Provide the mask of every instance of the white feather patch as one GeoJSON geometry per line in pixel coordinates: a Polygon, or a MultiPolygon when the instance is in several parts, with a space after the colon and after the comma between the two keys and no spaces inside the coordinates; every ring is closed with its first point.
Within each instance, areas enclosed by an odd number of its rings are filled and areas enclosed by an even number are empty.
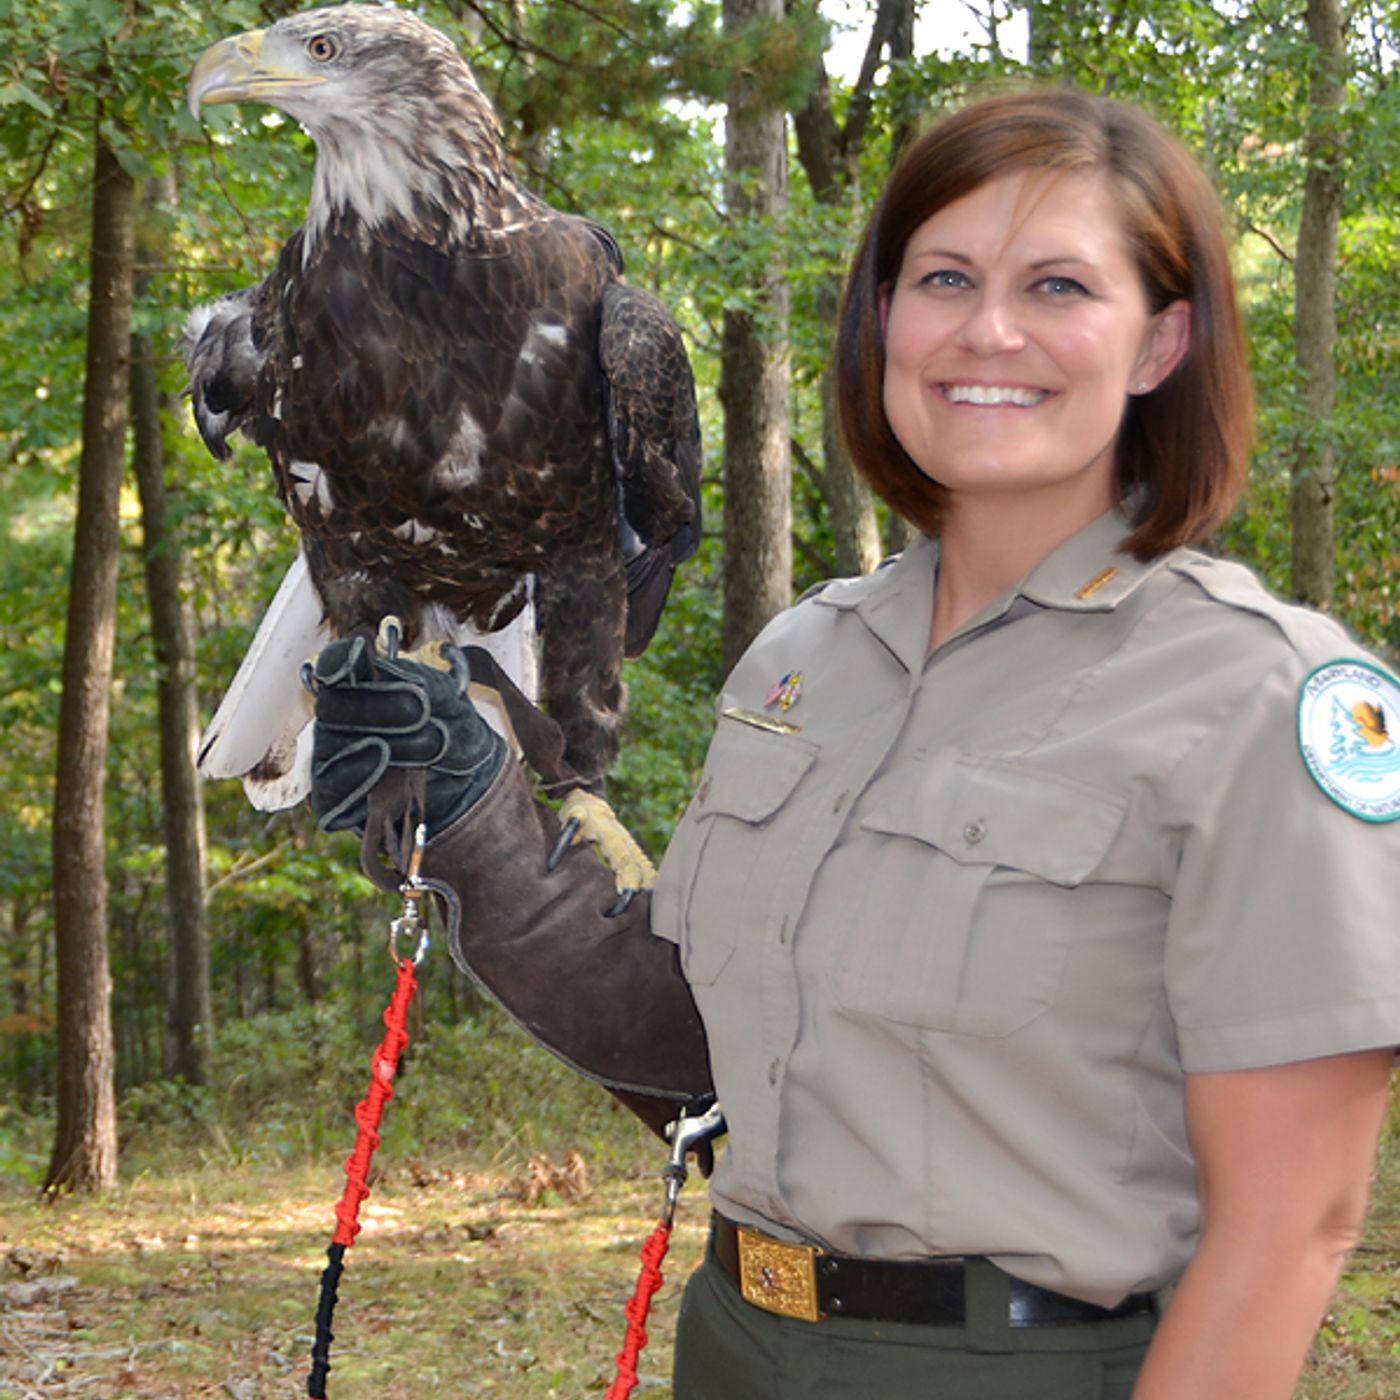
{"type": "MultiPolygon", "coordinates": [[[[206,778],[242,778],[251,805],[269,812],[293,806],[310,792],[312,700],[300,682],[301,665],[332,641],[303,556],[299,552],[262,620],[251,646],[200,743],[199,769],[206,778]]],[[[480,646],[491,653],[529,699],[538,696],[537,638],[533,600],[533,578],[525,583],[532,599],[505,630],[483,635],[437,606],[427,607],[420,621],[420,642],[443,641],[480,646]]],[[[509,723],[488,692],[471,691],[490,725],[510,739],[509,723]]]]}
{"type": "Polygon", "coordinates": [[[530,335],[532,339],[537,338],[549,344],[562,345],[568,341],[568,330],[560,321],[555,320],[547,323],[536,321],[532,324],[530,335]]]}
{"type": "Polygon", "coordinates": [[[457,428],[448,444],[443,456],[435,465],[432,473],[435,484],[453,491],[469,485],[480,479],[485,436],[481,428],[469,414],[463,413],[457,428]]]}
{"type": "Polygon", "coordinates": [[[304,504],[314,497],[323,510],[330,510],[332,503],[328,483],[323,470],[318,464],[300,461],[291,461],[288,466],[288,471],[292,479],[292,487],[300,502],[304,504]]]}
{"type": "Polygon", "coordinates": [[[331,640],[331,633],[322,624],[322,608],[312,586],[303,554],[298,554],[267,610],[249,649],[200,743],[199,770],[208,778],[242,777],[252,805],[264,811],[293,805],[310,790],[310,746],[307,738],[313,702],[300,683],[300,665],[331,640]],[[255,769],[266,777],[247,777],[255,769]]]}
{"type": "MultiPolygon", "coordinates": [[[[513,621],[501,631],[483,634],[468,625],[459,623],[441,607],[433,606],[423,613],[421,628],[424,642],[447,641],[463,647],[477,645],[491,654],[529,700],[537,701],[539,689],[538,639],[533,598],[535,581],[532,576],[525,581],[531,598],[513,621]]],[[[510,723],[494,692],[473,683],[468,693],[491,727],[515,745],[510,723]]]]}
{"type": "Polygon", "coordinates": [[[430,543],[438,538],[439,532],[430,525],[415,519],[409,519],[392,529],[393,534],[411,544],[423,544],[430,543]]]}

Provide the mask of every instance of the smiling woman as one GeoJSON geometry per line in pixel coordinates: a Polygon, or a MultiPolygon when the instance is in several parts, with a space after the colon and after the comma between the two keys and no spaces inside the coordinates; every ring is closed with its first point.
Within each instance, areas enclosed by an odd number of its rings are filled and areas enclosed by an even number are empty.
{"type": "MultiPolygon", "coordinates": [[[[1125,334],[1139,310],[1155,333],[1153,345],[1132,344],[1122,384],[1100,404],[1109,428],[1096,427],[1074,451],[1112,444],[1117,497],[1134,495],[1129,547],[1140,559],[1203,537],[1227,516],[1242,485],[1253,412],[1243,337],[1217,199],[1204,174],[1179,144],[1137,110],[1072,92],[1020,94],[973,104],[933,128],[905,154],[876,207],[852,268],[838,339],[840,409],[853,459],[896,509],[925,529],[938,529],[947,498],[937,473],[929,473],[887,414],[889,393],[901,398],[900,382],[886,383],[886,362],[909,342],[885,337],[901,288],[931,272],[941,304],[956,302],[937,322],[978,312],[965,327],[961,378],[985,384],[988,347],[1003,356],[992,368],[1005,373],[1012,347],[986,337],[1025,336],[1052,323],[1097,338],[1095,326],[1113,320],[1125,334]],[[1004,285],[1016,271],[1022,277],[1013,303],[1004,285]],[[1153,356],[1133,372],[1133,358],[1144,350],[1153,356]],[[954,235],[972,241],[965,247],[947,246],[954,235]]],[[[1037,342],[1016,364],[1019,372],[1045,373],[1048,347],[1037,342]]]]}
{"type": "Polygon", "coordinates": [[[1129,393],[1148,393],[1162,382],[1185,354],[1189,340],[1189,303],[1179,298],[1153,314],[1107,184],[1101,175],[1034,171],[998,177],[929,217],[910,239],[892,287],[884,292],[886,368],[883,399],[889,425],[919,470],[949,493],[949,504],[965,510],[983,494],[1019,493],[1040,522],[1051,547],[1116,504],[1116,444],[1129,393]]]}

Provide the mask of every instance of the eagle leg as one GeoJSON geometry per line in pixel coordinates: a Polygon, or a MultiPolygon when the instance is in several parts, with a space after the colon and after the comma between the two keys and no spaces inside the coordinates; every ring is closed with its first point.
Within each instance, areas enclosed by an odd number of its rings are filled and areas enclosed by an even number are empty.
{"type": "MultiPolygon", "coordinates": [[[[520,756],[524,750],[513,726],[508,708],[496,689],[475,681],[468,681],[467,696],[478,709],[488,708],[487,721],[500,731],[515,755],[520,756]]],[[[404,630],[402,622],[397,616],[390,614],[381,618],[376,635],[376,647],[380,654],[390,659],[398,658],[404,630]]],[[[406,659],[445,672],[452,672],[453,666],[444,654],[442,641],[432,641],[401,655],[406,659]]]]}
{"type": "Polygon", "coordinates": [[[559,814],[564,828],[555,854],[562,854],[561,848],[587,841],[597,846],[601,857],[613,872],[620,900],[609,913],[620,912],[638,891],[653,888],[656,878],[656,867],[621,822],[605,799],[584,789],[574,789],[563,799],[559,814]]]}
{"type": "MultiPolygon", "coordinates": [[[[375,645],[380,654],[391,660],[399,658],[405,630],[401,621],[397,616],[390,614],[382,618],[377,629],[375,645]]],[[[402,654],[404,659],[448,673],[453,669],[443,653],[443,642],[434,641],[402,654]]]]}

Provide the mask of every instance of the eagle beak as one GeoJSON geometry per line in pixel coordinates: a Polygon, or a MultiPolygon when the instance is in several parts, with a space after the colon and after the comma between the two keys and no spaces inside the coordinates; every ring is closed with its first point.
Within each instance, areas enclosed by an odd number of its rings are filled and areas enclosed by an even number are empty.
{"type": "Polygon", "coordinates": [[[187,103],[192,116],[198,121],[202,105],[254,99],[275,104],[280,95],[292,90],[322,85],[324,77],[262,64],[260,58],[266,30],[256,30],[227,38],[213,45],[200,56],[191,75],[187,91],[187,103]]]}

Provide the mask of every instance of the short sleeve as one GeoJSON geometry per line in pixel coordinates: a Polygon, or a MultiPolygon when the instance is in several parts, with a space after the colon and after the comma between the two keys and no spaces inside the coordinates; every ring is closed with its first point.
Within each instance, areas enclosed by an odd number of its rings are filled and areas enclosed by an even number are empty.
{"type": "Polygon", "coordinates": [[[652,894],[650,917],[651,933],[671,943],[680,943],[681,933],[683,892],[692,874],[701,843],[701,833],[691,805],[675,830],[659,869],[656,884],[652,894]]]}
{"type": "Polygon", "coordinates": [[[1171,779],[1167,819],[1181,841],[1165,945],[1167,991],[1184,1067],[1189,1073],[1252,1068],[1400,1044],[1400,822],[1375,823],[1354,816],[1323,793],[1303,762],[1296,734],[1300,690],[1311,668],[1303,657],[1292,651],[1189,752],[1171,779]]]}

